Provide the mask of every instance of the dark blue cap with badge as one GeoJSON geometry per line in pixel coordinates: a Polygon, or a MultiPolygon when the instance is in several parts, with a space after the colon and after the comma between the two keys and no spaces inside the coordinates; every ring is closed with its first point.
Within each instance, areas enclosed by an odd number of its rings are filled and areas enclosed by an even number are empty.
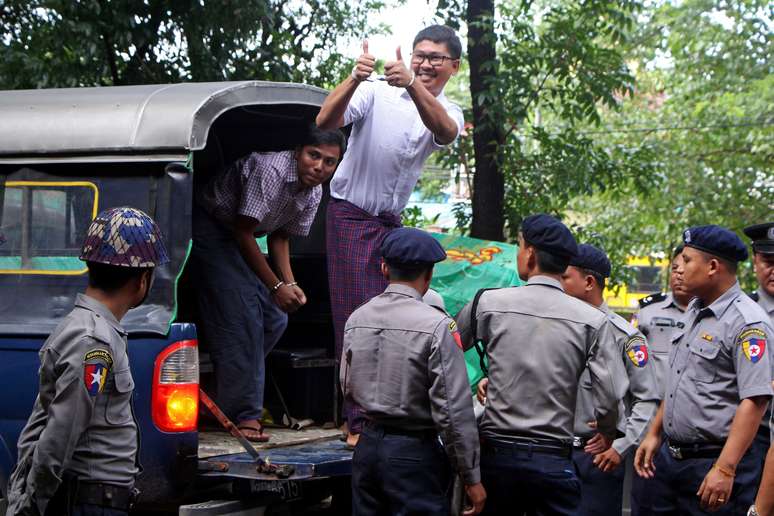
{"type": "Polygon", "coordinates": [[[570,259],[570,265],[581,268],[590,270],[600,275],[604,278],[609,278],[611,271],[611,263],[604,251],[590,244],[578,244],[578,254],[574,257],[570,259]]]}
{"type": "Polygon", "coordinates": [[[746,246],[738,235],[729,229],[715,225],[694,226],[683,232],[683,241],[686,247],[691,247],[733,262],[740,262],[746,260],[749,256],[746,246]]]}
{"type": "Polygon", "coordinates": [[[522,236],[526,242],[537,248],[562,257],[570,258],[576,255],[578,251],[578,247],[574,237],[570,231],[561,221],[547,214],[537,214],[526,217],[523,221],[521,225],[522,236]]]}
{"type": "Polygon", "coordinates": [[[774,222],[767,222],[746,227],[743,231],[752,241],[752,245],[754,253],[770,254],[774,254],[774,222]]]}
{"type": "Polygon", "coordinates": [[[440,243],[428,233],[415,228],[402,227],[390,231],[384,239],[381,245],[381,255],[388,264],[399,266],[414,267],[427,266],[442,261],[446,259],[446,253],[440,243]]]}

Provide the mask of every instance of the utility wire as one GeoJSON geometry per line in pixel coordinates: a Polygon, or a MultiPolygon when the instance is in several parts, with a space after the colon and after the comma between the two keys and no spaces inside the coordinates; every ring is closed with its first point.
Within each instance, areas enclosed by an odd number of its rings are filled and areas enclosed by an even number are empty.
{"type": "Polygon", "coordinates": [[[651,132],[674,131],[686,131],[704,129],[725,129],[732,128],[774,126],[774,120],[754,123],[728,124],[707,125],[699,126],[676,126],[652,127],[625,129],[611,129],[595,131],[581,131],[577,134],[600,134],[623,133],[636,133],[651,132]]]}

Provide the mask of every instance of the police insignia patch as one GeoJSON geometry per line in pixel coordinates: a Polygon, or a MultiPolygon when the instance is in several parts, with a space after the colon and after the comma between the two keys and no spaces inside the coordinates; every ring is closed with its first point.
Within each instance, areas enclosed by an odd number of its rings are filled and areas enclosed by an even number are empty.
{"type": "Polygon", "coordinates": [[[646,342],[641,336],[634,336],[626,343],[627,355],[634,365],[638,367],[644,367],[647,363],[649,358],[649,354],[646,342]]]}
{"type": "Polygon", "coordinates": [[[112,357],[108,351],[103,349],[95,349],[86,353],[84,357],[84,371],[83,378],[84,384],[90,396],[95,396],[103,391],[108,373],[112,367],[113,361],[112,357]]]}
{"type": "Polygon", "coordinates": [[[739,339],[741,343],[743,351],[747,359],[753,363],[757,363],[764,355],[766,348],[766,334],[762,330],[756,329],[750,329],[745,331],[740,335],[739,339]]]}
{"type": "Polygon", "coordinates": [[[461,349],[463,349],[463,345],[462,344],[460,335],[458,331],[457,330],[457,326],[455,322],[456,321],[451,321],[448,326],[450,332],[457,346],[461,349]]]}

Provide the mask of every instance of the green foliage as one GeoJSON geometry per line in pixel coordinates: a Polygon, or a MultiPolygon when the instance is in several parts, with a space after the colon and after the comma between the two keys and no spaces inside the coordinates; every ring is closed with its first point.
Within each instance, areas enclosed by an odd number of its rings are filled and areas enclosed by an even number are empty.
{"type": "Polygon", "coordinates": [[[437,223],[440,214],[437,214],[433,217],[429,218],[424,216],[423,211],[420,206],[411,206],[404,209],[401,214],[402,223],[404,226],[422,228],[431,226],[437,223]]]}
{"type": "MultiPolygon", "coordinates": [[[[598,233],[620,261],[627,255],[648,255],[658,252],[667,252],[680,240],[683,229],[696,224],[720,224],[741,233],[743,226],[771,219],[774,208],[774,146],[774,80],[771,75],[772,40],[769,32],[774,23],[772,12],[766,2],[748,1],[729,3],[721,1],[692,0],[664,4],[653,11],[632,40],[631,59],[637,69],[638,89],[628,97],[619,113],[606,113],[604,118],[605,132],[597,137],[626,145],[635,142],[650,146],[659,157],[658,180],[651,188],[628,190],[626,183],[615,191],[577,197],[570,205],[574,213],[583,214],[588,231],[598,233]]],[[[743,264],[741,277],[748,289],[753,283],[749,264],[743,264]]]]}
{"type": "Polygon", "coordinates": [[[143,2],[88,0],[76,2],[65,0],[7,0],[0,4],[0,87],[10,89],[25,88],[254,79],[305,82],[326,86],[336,83],[351,65],[351,57],[329,51],[331,42],[344,40],[381,29],[370,25],[370,13],[383,7],[383,1],[340,2],[336,0],[312,0],[305,2],[286,2],[282,0],[231,0],[221,1],[148,0],[143,2]]]}
{"type": "Polygon", "coordinates": [[[419,179],[416,187],[418,188],[424,201],[436,202],[444,196],[444,190],[449,183],[448,178],[433,178],[426,175],[419,179]]]}
{"type": "MultiPolygon", "coordinates": [[[[634,80],[625,63],[622,47],[640,4],[629,0],[600,0],[549,2],[516,1],[501,3],[490,36],[497,39],[497,60],[470,64],[472,72],[485,76],[487,89],[471,101],[483,109],[483,116],[474,121],[477,130],[486,126],[494,129],[497,142],[495,156],[473,156],[471,138],[462,138],[438,160],[449,168],[461,164],[475,169],[475,160],[494,160],[505,182],[504,206],[507,238],[514,239],[521,220],[530,213],[547,212],[566,217],[568,203],[577,196],[605,191],[624,182],[637,189],[650,188],[654,183],[657,162],[652,146],[635,142],[610,142],[584,133],[599,124],[605,112],[619,109],[622,97],[632,94],[634,80]]],[[[445,9],[452,10],[462,6],[452,0],[442,3],[445,9]]],[[[473,217],[490,216],[477,210],[475,202],[473,217]]],[[[485,27],[490,20],[471,21],[485,27]]]]}
{"type": "Polygon", "coordinates": [[[461,202],[453,203],[452,212],[455,218],[455,229],[460,235],[465,236],[469,231],[470,223],[472,218],[472,214],[467,203],[461,202]]]}

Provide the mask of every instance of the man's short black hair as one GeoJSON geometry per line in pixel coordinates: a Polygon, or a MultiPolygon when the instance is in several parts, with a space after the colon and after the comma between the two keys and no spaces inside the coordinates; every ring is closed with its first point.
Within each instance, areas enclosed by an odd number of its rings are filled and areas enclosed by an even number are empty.
{"type": "Polygon", "coordinates": [[[145,272],[153,269],[145,268],[126,267],[110,265],[94,262],[87,262],[88,272],[89,270],[88,283],[89,287],[95,288],[109,293],[119,290],[132,280],[139,277],[145,272]]]}
{"type": "Polygon", "coordinates": [[[715,259],[722,263],[728,271],[732,274],[736,274],[738,271],[738,263],[702,250],[693,248],[703,257],[705,262],[715,259]]]}
{"type": "Polygon", "coordinates": [[[673,260],[683,252],[685,245],[681,243],[674,248],[672,255],[672,260],[673,260]]]}
{"type": "Polygon", "coordinates": [[[414,39],[413,48],[421,41],[428,40],[437,43],[445,44],[452,59],[460,59],[462,50],[460,39],[450,27],[442,25],[431,25],[421,30],[414,39]]]}
{"type": "Polygon", "coordinates": [[[391,280],[400,281],[414,281],[421,277],[433,268],[433,264],[428,265],[426,266],[412,267],[401,266],[400,264],[395,265],[388,262],[389,270],[389,275],[391,280]]]}
{"type": "Polygon", "coordinates": [[[570,258],[561,256],[542,250],[535,248],[537,260],[537,264],[540,270],[543,272],[551,274],[563,274],[569,265],[570,258]]]}
{"type": "Polygon", "coordinates": [[[312,146],[323,145],[335,145],[339,147],[340,151],[340,158],[343,156],[347,146],[347,140],[343,133],[338,129],[330,130],[325,130],[321,129],[314,124],[309,124],[302,140],[299,144],[301,146],[314,145],[312,146]]]}

